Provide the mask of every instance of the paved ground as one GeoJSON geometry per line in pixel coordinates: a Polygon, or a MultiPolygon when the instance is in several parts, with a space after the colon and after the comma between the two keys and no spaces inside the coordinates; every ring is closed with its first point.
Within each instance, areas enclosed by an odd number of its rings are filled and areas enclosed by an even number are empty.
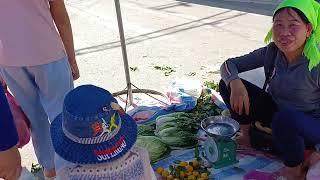
{"type": "MultiPolygon", "coordinates": [[[[263,39],[271,24],[271,15],[275,0],[262,0],[258,2],[252,0],[233,1],[213,0],[209,1],[195,0],[122,0],[121,4],[127,44],[129,63],[132,68],[137,68],[137,71],[131,71],[132,82],[139,87],[162,91],[166,84],[171,80],[185,76],[192,79],[211,80],[219,80],[219,65],[229,57],[238,56],[263,45],[263,39]],[[162,71],[155,70],[154,66],[166,66],[176,71],[166,77],[162,71]]],[[[73,26],[77,56],[81,73],[81,79],[76,82],[76,85],[91,83],[103,87],[113,92],[125,89],[125,79],[118,33],[114,2],[105,0],[66,0],[67,6],[73,26]]],[[[29,167],[32,162],[36,162],[31,143],[21,150],[23,158],[23,165],[29,167]]]]}

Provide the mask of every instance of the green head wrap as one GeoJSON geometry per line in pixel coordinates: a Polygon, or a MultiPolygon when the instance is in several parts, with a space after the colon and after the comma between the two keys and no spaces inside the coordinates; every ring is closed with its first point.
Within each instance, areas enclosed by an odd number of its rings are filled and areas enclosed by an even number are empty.
{"type": "MultiPolygon", "coordinates": [[[[315,67],[320,63],[320,51],[318,47],[320,40],[320,4],[314,0],[283,0],[285,1],[281,2],[275,10],[274,13],[278,11],[280,9],[287,7],[293,7],[299,9],[307,18],[311,24],[313,29],[313,31],[311,35],[307,40],[304,49],[304,54],[307,58],[309,61],[309,70],[310,70],[315,67]]],[[[270,43],[272,39],[272,30],[270,30],[265,38],[265,43],[270,43]]]]}

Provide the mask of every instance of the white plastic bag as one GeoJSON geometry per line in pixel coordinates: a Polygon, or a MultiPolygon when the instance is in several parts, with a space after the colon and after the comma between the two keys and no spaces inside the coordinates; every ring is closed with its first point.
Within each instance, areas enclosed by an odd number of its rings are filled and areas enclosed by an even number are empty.
{"type": "Polygon", "coordinates": [[[197,104],[197,100],[200,96],[202,92],[202,85],[200,81],[198,80],[178,79],[170,83],[167,89],[166,93],[169,99],[172,104],[185,104],[186,106],[185,110],[189,110],[193,109],[196,105],[197,104]]]}
{"type": "Polygon", "coordinates": [[[168,87],[167,92],[180,92],[185,93],[193,97],[198,98],[199,98],[202,92],[202,84],[200,81],[200,80],[180,79],[176,79],[170,83],[168,87]]]}

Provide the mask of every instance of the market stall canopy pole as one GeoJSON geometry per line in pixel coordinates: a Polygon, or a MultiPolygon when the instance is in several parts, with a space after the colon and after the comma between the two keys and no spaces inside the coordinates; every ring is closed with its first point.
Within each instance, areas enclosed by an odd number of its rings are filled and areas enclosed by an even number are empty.
{"type": "Polygon", "coordinates": [[[136,93],[145,94],[161,103],[165,106],[167,106],[170,104],[168,99],[167,96],[159,92],[153,90],[145,89],[141,89],[131,83],[130,76],[129,66],[128,62],[126,46],[124,34],[122,18],[121,13],[120,3],[119,0],[114,0],[115,4],[117,19],[119,31],[121,45],[123,58],[125,72],[126,80],[127,85],[126,90],[113,93],[113,96],[119,96],[125,94],[127,94],[126,102],[126,106],[125,109],[130,106],[134,105],[133,98],[133,93],[136,93]],[[165,101],[162,100],[152,95],[162,96],[165,100],[165,101]],[[137,89],[131,89],[133,85],[137,89]]]}
{"type": "Polygon", "coordinates": [[[123,59],[125,72],[127,87],[128,92],[129,104],[130,106],[133,102],[133,99],[132,88],[131,84],[129,67],[128,62],[126,46],[124,34],[122,19],[121,13],[120,4],[119,0],[114,0],[115,4],[117,19],[119,31],[121,44],[123,59]]]}

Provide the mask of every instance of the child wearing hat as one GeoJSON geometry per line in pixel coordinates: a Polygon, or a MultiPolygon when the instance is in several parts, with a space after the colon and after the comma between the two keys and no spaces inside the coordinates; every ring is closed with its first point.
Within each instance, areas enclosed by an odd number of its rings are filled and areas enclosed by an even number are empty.
{"type": "Polygon", "coordinates": [[[67,180],[67,179],[78,180],[84,179],[97,180],[105,179],[120,180],[149,180],[156,179],[152,168],[150,164],[150,159],[146,150],[136,147],[135,144],[137,137],[137,126],[134,120],[124,112],[110,92],[101,88],[91,85],[85,85],[77,87],[66,95],[64,102],[63,112],[51,123],[51,135],[54,148],[57,155],[55,161],[57,173],[56,179],[67,180]]]}

